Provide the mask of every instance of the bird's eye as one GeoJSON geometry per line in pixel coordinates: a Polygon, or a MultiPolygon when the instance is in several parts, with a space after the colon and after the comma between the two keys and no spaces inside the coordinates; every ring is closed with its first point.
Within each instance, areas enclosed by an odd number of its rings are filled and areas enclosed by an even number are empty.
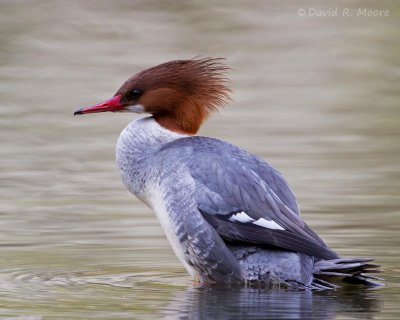
{"type": "Polygon", "coordinates": [[[130,91],[129,94],[128,93],[130,99],[135,99],[139,98],[142,94],[143,92],[141,90],[137,89],[134,89],[130,91]]]}

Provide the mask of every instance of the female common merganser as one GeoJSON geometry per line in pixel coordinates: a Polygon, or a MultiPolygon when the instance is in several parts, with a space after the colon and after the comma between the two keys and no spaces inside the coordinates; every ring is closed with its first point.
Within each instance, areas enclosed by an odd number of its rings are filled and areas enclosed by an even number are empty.
{"type": "Polygon", "coordinates": [[[302,219],[293,193],[285,179],[278,171],[258,157],[224,141],[195,135],[209,114],[223,106],[228,99],[229,90],[225,73],[228,69],[220,59],[205,58],[167,62],[143,71],[128,79],[111,99],[94,106],[77,110],[74,115],[111,111],[121,112],[148,113],[152,116],[133,121],[121,132],[116,149],[116,159],[123,182],[132,193],[154,210],[175,253],[190,274],[203,284],[229,284],[240,283],[262,285],[284,284],[289,287],[318,289],[337,288],[330,280],[338,277],[346,282],[373,284],[370,279],[378,279],[365,274],[380,271],[366,258],[347,259],[339,258],[302,219]]]}

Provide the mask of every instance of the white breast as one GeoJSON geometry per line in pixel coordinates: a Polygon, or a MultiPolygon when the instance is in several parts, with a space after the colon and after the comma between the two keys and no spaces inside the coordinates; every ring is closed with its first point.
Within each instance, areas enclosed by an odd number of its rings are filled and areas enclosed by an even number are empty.
{"type": "Polygon", "coordinates": [[[162,227],[169,242],[172,247],[174,252],[180,261],[185,267],[190,275],[194,277],[196,276],[197,272],[194,268],[187,263],[184,253],[184,249],[177,236],[177,232],[176,227],[173,222],[168,212],[163,190],[158,185],[154,184],[149,184],[146,190],[146,197],[150,207],[153,209],[162,227]]]}

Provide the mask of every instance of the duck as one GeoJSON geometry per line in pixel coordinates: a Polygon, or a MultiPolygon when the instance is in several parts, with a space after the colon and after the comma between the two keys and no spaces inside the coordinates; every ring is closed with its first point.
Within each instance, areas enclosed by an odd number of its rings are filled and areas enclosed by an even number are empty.
{"type": "Polygon", "coordinates": [[[229,69],[222,58],[193,58],[195,59],[169,61],[144,70],[129,78],[118,90],[111,99],[93,106],[78,109],[73,115],[80,115],[104,112],[117,112],[149,114],[128,124],[119,136],[116,148],[116,161],[123,183],[129,191],[154,211],[176,256],[196,282],[202,285],[234,285],[280,287],[321,290],[336,289],[346,283],[374,286],[378,278],[369,274],[380,271],[378,265],[371,263],[372,258],[343,258],[325,243],[303,220],[294,193],[283,175],[263,159],[227,142],[214,138],[196,135],[201,126],[211,114],[221,109],[230,102],[230,81],[227,75],[229,69]]]}

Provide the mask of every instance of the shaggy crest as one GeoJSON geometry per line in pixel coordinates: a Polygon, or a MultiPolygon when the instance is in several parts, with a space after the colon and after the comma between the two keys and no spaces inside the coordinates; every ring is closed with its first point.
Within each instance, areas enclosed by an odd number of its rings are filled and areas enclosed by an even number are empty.
{"type": "Polygon", "coordinates": [[[140,105],[144,107],[144,112],[151,113],[159,124],[170,130],[188,134],[195,134],[203,122],[211,112],[216,111],[224,106],[229,99],[230,90],[227,85],[230,81],[225,75],[229,68],[223,63],[223,59],[212,58],[170,61],[145,70],[128,79],[115,95],[121,95],[121,103],[128,105],[140,105]],[[129,94],[134,91],[141,93],[140,97],[133,97],[129,94]]]}

